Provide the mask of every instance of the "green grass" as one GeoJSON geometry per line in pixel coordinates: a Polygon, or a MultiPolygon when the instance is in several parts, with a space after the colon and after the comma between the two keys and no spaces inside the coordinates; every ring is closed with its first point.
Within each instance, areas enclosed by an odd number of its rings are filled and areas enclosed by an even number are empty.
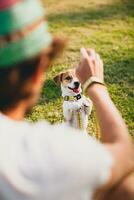
{"type": "MultiPolygon", "coordinates": [[[[61,57],[55,63],[52,70],[46,75],[46,83],[43,89],[41,98],[38,104],[34,108],[32,112],[28,117],[28,119],[34,121],[42,119],[46,119],[53,123],[63,121],[62,110],[62,100],[60,90],[54,83],[52,79],[55,75],[63,70],[76,65],[79,61],[80,54],[79,50],[82,46],[95,48],[100,53],[104,60],[105,66],[105,79],[109,89],[112,98],[122,114],[128,126],[131,135],[133,136],[134,132],[134,5],[133,0],[85,0],[81,1],[75,0],[47,0],[45,1],[47,8],[50,31],[55,35],[67,37],[69,40],[68,46],[61,57]]],[[[91,117],[89,120],[89,127],[90,133],[96,134],[98,128],[96,124],[95,113],[93,112],[91,117]]]]}

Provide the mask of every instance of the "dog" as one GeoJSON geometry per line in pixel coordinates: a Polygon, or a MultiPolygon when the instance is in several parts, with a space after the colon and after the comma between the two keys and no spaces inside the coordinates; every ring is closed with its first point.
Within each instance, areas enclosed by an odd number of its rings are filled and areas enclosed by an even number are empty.
{"type": "Polygon", "coordinates": [[[75,71],[76,70],[69,70],[67,71],[62,73],[53,78],[56,84],[61,86],[62,96],[64,100],[63,105],[63,113],[66,123],[70,126],[78,129],[87,130],[88,122],[88,117],[91,113],[92,109],[92,104],[91,100],[85,97],[82,93],[82,91],[81,84],[76,76],[75,71]]]}

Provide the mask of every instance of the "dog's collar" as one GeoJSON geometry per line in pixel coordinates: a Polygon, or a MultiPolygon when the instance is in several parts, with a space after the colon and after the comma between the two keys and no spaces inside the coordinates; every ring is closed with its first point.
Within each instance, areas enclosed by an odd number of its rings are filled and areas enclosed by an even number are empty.
{"type": "Polygon", "coordinates": [[[64,101],[74,101],[79,100],[83,97],[81,96],[83,95],[79,94],[75,96],[66,96],[62,97],[64,98],[64,101]]]}

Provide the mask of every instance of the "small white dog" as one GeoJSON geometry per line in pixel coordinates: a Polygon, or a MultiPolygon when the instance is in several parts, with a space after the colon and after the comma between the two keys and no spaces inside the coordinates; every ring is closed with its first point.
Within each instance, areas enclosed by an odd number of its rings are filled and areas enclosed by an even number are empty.
{"type": "Polygon", "coordinates": [[[91,114],[92,107],[92,103],[91,100],[90,100],[83,95],[82,94],[81,84],[75,74],[75,71],[73,70],[69,70],[66,72],[62,73],[54,78],[55,83],[59,85],[61,85],[62,95],[64,100],[63,107],[63,114],[66,121],[69,125],[76,128],[81,129],[86,131],[88,123],[88,115],[91,114]]]}

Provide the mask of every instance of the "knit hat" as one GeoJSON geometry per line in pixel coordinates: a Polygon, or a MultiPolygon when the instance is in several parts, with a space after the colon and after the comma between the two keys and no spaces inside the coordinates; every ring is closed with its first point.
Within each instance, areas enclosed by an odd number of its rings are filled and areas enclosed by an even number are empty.
{"type": "Polygon", "coordinates": [[[0,0],[0,68],[3,68],[10,67],[24,60],[32,57],[36,55],[46,48],[51,44],[52,40],[50,33],[48,31],[47,23],[44,19],[44,10],[42,5],[41,4],[40,0],[0,0]]]}

